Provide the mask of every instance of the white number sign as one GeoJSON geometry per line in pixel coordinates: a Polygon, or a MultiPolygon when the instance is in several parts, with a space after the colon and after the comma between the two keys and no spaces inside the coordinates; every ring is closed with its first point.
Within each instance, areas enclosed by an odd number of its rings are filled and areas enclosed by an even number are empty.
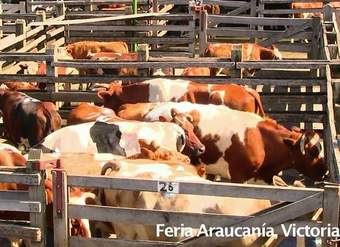
{"type": "Polygon", "coordinates": [[[170,182],[158,181],[158,185],[157,188],[158,192],[175,193],[179,193],[179,183],[174,182],[170,182]]]}

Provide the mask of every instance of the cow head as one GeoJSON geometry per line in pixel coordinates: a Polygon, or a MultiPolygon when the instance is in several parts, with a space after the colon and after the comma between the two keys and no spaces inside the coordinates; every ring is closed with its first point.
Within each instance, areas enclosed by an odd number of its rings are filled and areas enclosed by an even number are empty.
{"type": "Polygon", "coordinates": [[[194,132],[193,119],[191,115],[189,114],[180,113],[175,109],[171,109],[171,120],[167,120],[164,116],[160,116],[160,121],[169,121],[175,123],[181,127],[184,131],[185,135],[185,146],[183,152],[185,154],[189,156],[190,157],[197,157],[201,155],[205,152],[205,147],[198,138],[194,132]]]}
{"type": "Polygon", "coordinates": [[[112,109],[116,111],[122,104],[120,97],[119,97],[123,90],[121,85],[117,84],[111,84],[108,90],[106,91],[99,91],[97,94],[98,97],[104,101],[104,107],[106,107],[112,109]]]}
{"type": "Polygon", "coordinates": [[[260,59],[263,60],[282,60],[282,55],[276,46],[272,45],[268,48],[261,47],[263,48],[260,51],[260,59]]]}
{"type": "Polygon", "coordinates": [[[316,132],[312,131],[306,131],[303,133],[298,133],[298,129],[293,129],[293,133],[292,137],[286,138],[285,137],[284,141],[291,151],[293,161],[293,165],[295,169],[304,174],[317,181],[324,180],[328,170],[325,160],[321,153],[322,147],[320,141],[320,136],[316,132]],[[300,136],[297,138],[293,136],[300,136]]]}

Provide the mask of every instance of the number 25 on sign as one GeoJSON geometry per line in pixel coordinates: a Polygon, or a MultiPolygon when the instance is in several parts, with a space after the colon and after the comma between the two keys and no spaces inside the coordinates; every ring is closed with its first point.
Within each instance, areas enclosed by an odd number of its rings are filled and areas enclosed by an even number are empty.
{"type": "Polygon", "coordinates": [[[179,183],[173,182],[158,181],[157,188],[158,192],[175,193],[179,193],[179,183]]]}

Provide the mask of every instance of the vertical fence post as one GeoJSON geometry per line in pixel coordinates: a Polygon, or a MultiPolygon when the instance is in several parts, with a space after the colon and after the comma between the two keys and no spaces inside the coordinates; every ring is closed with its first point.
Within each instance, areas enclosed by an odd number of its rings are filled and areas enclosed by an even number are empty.
{"type": "Polygon", "coordinates": [[[54,247],[68,247],[69,226],[67,206],[68,195],[67,182],[67,178],[65,170],[52,170],[53,196],[53,200],[54,204],[53,207],[54,241],[54,247]]]}
{"type": "MultiPolygon", "coordinates": [[[[45,11],[40,11],[40,10],[36,12],[36,21],[39,22],[45,22],[46,20],[46,15],[45,11]]],[[[37,49],[38,51],[46,49],[47,43],[47,37],[45,36],[45,37],[44,41],[40,42],[37,46],[37,49]]],[[[45,26],[43,31],[41,31],[41,35],[45,35],[46,35],[46,34],[47,32],[46,33],[47,28],[45,26]]]]}
{"type": "Polygon", "coordinates": [[[93,11],[93,7],[92,0],[88,1],[91,3],[89,5],[85,5],[84,10],[85,8],[85,12],[86,11],[92,12],[93,11]]]}
{"type": "Polygon", "coordinates": [[[195,4],[193,1],[189,1],[189,15],[192,16],[192,20],[189,21],[189,28],[190,26],[189,36],[191,39],[191,43],[189,43],[189,47],[190,57],[195,57],[195,42],[196,34],[195,29],[196,29],[195,25],[196,15],[195,11],[193,11],[194,5],[195,4]]]}
{"type": "MultiPolygon", "coordinates": [[[[46,52],[47,55],[49,55],[49,57],[46,62],[46,74],[48,78],[49,82],[53,81],[53,83],[48,83],[47,86],[47,90],[50,94],[51,98],[52,101],[54,99],[54,95],[57,90],[57,86],[55,80],[57,76],[57,72],[54,62],[56,62],[56,54],[55,47],[53,46],[48,46],[46,52]]],[[[58,105],[56,101],[56,106],[58,109],[58,105]]]]}
{"type": "MultiPolygon", "coordinates": [[[[323,210],[323,226],[326,227],[330,226],[331,227],[338,227],[339,225],[339,211],[340,193],[339,195],[340,190],[338,189],[340,189],[339,185],[326,185],[324,188],[323,210]]],[[[322,246],[324,247],[333,246],[329,244],[332,239],[330,238],[325,237],[322,242],[322,246]]]]}
{"type": "Polygon", "coordinates": [[[36,170],[37,168],[32,167],[33,162],[37,160],[31,158],[29,154],[28,164],[27,166],[31,173],[39,173],[40,175],[40,180],[39,185],[35,186],[30,186],[29,189],[29,197],[31,201],[39,201],[41,206],[41,212],[30,213],[30,226],[35,227],[39,227],[41,230],[41,241],[39,242],[31,242],[31,246],[34,247],[45,247],[46,245],[46,206],[45,183],[45,170],[36,170]]]}
{"type": "MultiPolygon", "coordinates": [[[[263,0],[259,0],[259,4],[257,5],[259,5],[258,10],[258,17],[264,17],[263,11],[264,11],[265,6],[263,2],[261,1],[263,0]]],[[[263,31],[263,26],[258,26],[258,30],[261,31],[263,31]]]]}
{"type": "MultiPolygon", "coordinates": [[[[159,11],[159,4],[158,0],[151,0],[152,7],[151,11],[154,13],[158,13],[159,11]]],[[[151,25],[157,25],[159,24],[159,20],[151,20],[151,25]]],[[[156,44],[151,44],[151,50],[153,50],[157,49],[158,45],[156,44]]],[[[158,31],[152,31],[152,35],[153,37],[157,37],[158,35],[158,31]]]]}
{"type": "MultiPolygon", "coordinates": [[[[0,40],[3,36],[3,32],[2,27],[3,29],[3,22],[1,17],[0,19],[0,40]]],[[[0,14],[4,13],[3,12],[3,8],[2,10],[3,6],[2,5],[4,4],[0,3],[0,14]]]]}
{"type": "Polygon", "coordinates": [[[200,23],[199,40],[199,52],[200,56],[204,56],[205,52],[205,50],[207,47],[208,39],[207,35],[208,21],[208,15],[206,10],[202,10],[200,13],[200,23]]]}
{"type": "MultiPolygon", "coordinates": [[[[256,17],[257,13],[257,0],[251,0],[250,3],[250,16],[252,17],[256,17]]],[[[251,37],[250,40],[251,43],[254,43],[255,41],[255,37],[251,37]]],[[[255,30],[256,26],[254,25],[250,25],[250,29],[253,30],[255,30]]]]}
{"type": "Polygon", "coordinates": [[[17,37],[23,35],[25,36],[24,41],[23,39],[20,43],[19,41],[16,46],[16,50],[18,50],[22,48],[26,45],[26,21],[22,19],[17,19],[15,23],[16,27],[16,35],[17,37]]]}
{"type": "MultiPolygon", "coordinates": [[[[145,62],[147,62],[149,59],[149,48],[147,44],[140,44],[138,48],[138,61],[145,62]]],[[[138,69],[138,74],[141,76],[148,76],[149,74],[149,69],[145,68],[140,68],[142,69],[138,69]]]]}

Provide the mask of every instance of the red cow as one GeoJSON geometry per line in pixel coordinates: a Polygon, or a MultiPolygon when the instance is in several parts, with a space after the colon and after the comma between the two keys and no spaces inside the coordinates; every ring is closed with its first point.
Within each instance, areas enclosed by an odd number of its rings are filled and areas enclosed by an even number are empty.
{"type": "Polygon", "coordinates": [[[14,91],[0,90],[0,108],[2,112],[4,125],[6,133],[10,141],[16,145],[18,145],[24,141],[28,142],[30,146],[32,146],[40,142],[47,135],[55,130],[60,128],[61,124],[61,117],[57,112],[54,105],[49,102],[42,102],[30,97],[23,93],[14,91]]]}
{"type": "MultiPolygon", "coordinates": [[[[247,43],[242,43],[241,46],[242,57],[241,60],[243,61],[256,60],[273,60],[277,59],[281,60],[282,56],[278,49],[273,45],[269,48],[263,47],[257,44],[247,43]]],[[[211,57],[215,57],[226,58],[231,59],[232,50],[236,48],[240,44],[224,43],[217,43],[213,44],[209,44],[206,50],[205,56],[211,57]]],[[[246,69],[243,73],[246,75],[254,75],[255,70],[246,69]]],[[[211,70],[211,75],[216,75],[219,69],[217,68],[211,70]]],[[[223,73],[227,74],[230,72],[226,68],[223,73]]]]}
{"type": "Polygon", "coordinates": [[[123,54],[124,53],[128,53],[128,47],[126,43],[121,41],[109,42],[86,41],[85,41],[83,41],[74,43],[68,45],[66,49],[67,51],[73,58],[78,59],[85,59],[87,58],[89,53],[108,52],[119,53],[123,54]]]}
{"type": "Polygon", "coordinates": [[[98,92],[98,96],[104,100],[104,106],[116,110],[123,104],[130,103],[139,103],[176,101],[174,102],[188,101],[193,103],[208,104],[222,104],[238,110],[253,112],[263,116],[264,112],[260,97],[256,91],[236,84],[226,84],[220,85],[197,83],[186,80],[174,80],[158,78],[146,81],[142,83],[123,86],[122,85],[112,84],[108,91],[102,91],[98,92]]]}
{"type": "Polygon", "coordinates": [[[81,103],[80,105],[73,109],[72,110],[69,115],[67,122],[68,125],[78,124],[82,123],[95,121],[99,118],[104,118],[108,120],[108,121],[114,119],[120,119],[118,118],[113,110],[108,108],[102,107],[87,103],[81,103]]]}

